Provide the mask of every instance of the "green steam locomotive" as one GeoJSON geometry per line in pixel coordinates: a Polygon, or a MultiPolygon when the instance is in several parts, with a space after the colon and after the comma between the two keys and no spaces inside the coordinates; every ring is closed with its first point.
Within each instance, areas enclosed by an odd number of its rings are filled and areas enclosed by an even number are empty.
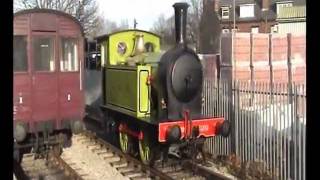
{"type": "Polygon", "coordinates": [[[203,75],[202,66],[198,56],[193,50],[189,49],[186,43],[186,20],[188,4],[184,3],[174,3],[175,15],[176,43],[175,47],[165,52],[160,51],[160,37],[153,33],[136,29],[121,31],[106,35],[101,36],[96,38],[101,50],[101,64],[103,65],[102,80],[102,104],[100,107],[104,114],[109,133],[117,134],[118,141],[122,150],[127,153],[139,154],[142,161],[146,164],[152,164],[156,159],[168,157],[169,149],[180,155],[195,155],[191,147],[195,147],[200,150],[206,138],[218,135],[228,136],[230,128],[228,122],[222,117],[205,117],[201,114],[202,100],[202,87],[203,75]]]}

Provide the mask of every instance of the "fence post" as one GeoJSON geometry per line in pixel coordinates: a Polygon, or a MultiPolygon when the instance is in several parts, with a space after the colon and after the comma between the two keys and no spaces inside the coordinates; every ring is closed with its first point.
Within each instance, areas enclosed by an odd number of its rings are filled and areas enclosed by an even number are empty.
{"type": "Polygon", "coordinates": [[[235,153],[235,126],[234,113],[234,109],[232,101],[233,97],[232,89],[233,75],[233,70],[234,54],[233,56],[234,50],[234,39],[235,33],[232,33],[221,37],[221,55],[220,60],[221,58],[220,65],[220,82],[225,83],[226,83],[226,88],[227,92],[226,93],[228,97],[227,99],[228,99],[227,105],[229,110],[228,114],[230,118],[228,120],[230,121],[231,129],[230,139],[231,141],[231,153],[235,153]]]}
{"type": "Polygon", "coordinates": [[[254,84],[253,85],[254,79],[254,73],[253,58],[253,35],[254,34],[250,33],[250,86],[251,86],[250,88],[252,92],[251,94],[250,101],[250,106],[254,105],[253,104],[254,98],[253,88],[254,84]]]}
{"type": "Polygon", "coordinates": [[[271,104],[273,104],[274,100],[273,91],[274,87],[273,86],[273,71],[272,56],[272,35],[270,32],[269,37],[269,57],[268,55],[269,59],[270,75],[270,85],[271,97],[270,95],[271,99],[271,104]]]}
{"type": "Polygon", "coordinates": [[[229,115],[231,127],[231,152],[232,154],[236,154],[236,137],[235,130],[236,126],[235,119],[236,121],[235,114],[234,103],[233,103],[235,98],[234,95],[235,94],[233,90],[234,88],[233,83],[234,85],[233,81],[229,81],[228,84],[228,95],[229,99],[228,103],[229,115]]]}
{"type": "Polygon", "coordinates": [[[293,116],[295,132],[294,137],[294,158],[292,162],[294,163],[294,170],[295,174],[294,178],[299,180],[301,171],[300,164],[300,153],[299,149],[301,145],[299,143],[300,135],[299,126],[300,126],[298,114],[298,96],[297,85],[295,84],[293,85],[294,103],[294,111],[293,116]]]}
{"type": "Polygon", "coordinates": [[[221,64],[221,60],[220,56],[222,56],[218,54],[216,57],[216,67],[217,73],[216,71],[217,75],[217,82],[220,82],[220,74],[221,64]]]}
{"type": "Polygon", "coordinates": [[[289,144],[293,147],[289,149],[292,150],[290,164],[290,174],[291,178],[295,178],[297,173],[296,174],[295,168],[296,170],[296,163],[295,159],[296,155],[296,131],[294,117],[295,115],[293,105],[294,105],[293,102],[294,98],[293,98],[292,79],[292,73],[291,54],[291,33],[288,33],[287,36],[287,57],[288,75],[288,91],[289,103],[291,110],[291,116],[292,120],[291,121],[292,125],[291,128],[292,132],[292,136],[290,139],[291,142],[293,142],[289,144]]]}
{"type": "Polygon", "coordinates": [[[234,136],[235,144],[234,142],[235,153],[238,157],[240,153],[239,149],[239,144],[243,142],[238,142],[240,138],[239,137],[239,127],[240,105],[240,92],[239,83],[240,82],[236,81],[234,83],[234,104],[234,111],[233,115],[235,123],[234,131],[235,137],[234,136]],[[236,117],[237,115],[237,119],[236,117]]]}
{"type": "Polygon", "coordinates": [[[287,36],[287,55],[288,71],[288,80],[289,96],[289,101],[291,105],[292,103],[292,95],[293,97],[292,92],[292,70],[291,53],[291,41],[292,37],[291,33],[288,33],[287,36]]]}

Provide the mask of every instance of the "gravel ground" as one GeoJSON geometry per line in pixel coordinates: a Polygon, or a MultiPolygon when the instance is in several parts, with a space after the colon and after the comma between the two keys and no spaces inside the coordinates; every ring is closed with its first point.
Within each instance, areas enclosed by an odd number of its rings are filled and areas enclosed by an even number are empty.
{"type": "Polygon", "coordinates": [[[24,155],[22,163],[21,162],[22,167],[26,174],[30,179],[31,180],[56,180],[67,180],[68,178],[64,175],[63,171],[62,171],[55,167],[50,166],[46,166],[45,161],[46,163],[45,159],[38,159],[34,160],[33,155],[34,154],[28,154],[24,155]]]}
{"type": "Polygon", "coordinates": [[[61,156],[65,161],[81,175],[85,179],[96,180],[105,179],[120,180],[129,179],[124,177],[117,171],[117,170],[109,165],[107,160],[103,160],[103,157],[98,155],[94,153],[88,148],[87,149],[86,145],[81,143],[77,138],[81,137],[79,136],[73,136],[73,143],[71,147],[69,148],[65,148],[63,153],[61,156]]]}
{"type": "Polygon", "coordinates": [[[234,180],[238,180],[238,178],[234,176],[229,173],[227,168],[226,167],[222,167],[215,164],[211,162],[208,162],[213,166],[209,167],[201,166],[207,169],[210,169],[212,171],[227,177],[234,180]]]}

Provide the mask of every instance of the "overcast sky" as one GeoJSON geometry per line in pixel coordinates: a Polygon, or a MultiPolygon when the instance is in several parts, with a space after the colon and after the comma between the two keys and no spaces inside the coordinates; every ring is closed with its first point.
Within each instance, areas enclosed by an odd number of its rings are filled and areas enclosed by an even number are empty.
{"type": "Polygon", "coordinates": [[[133,20],[135,17],[138,23],[137,28],[144,30],[149,30],[153,25],[153,24],[157,19],[159,15],[164,14],[166,18],[174,14],[174,10],[172,6],[175,2],[181,2],[185,0],[97,0],[99,8],[99,13],[105,17],[105,18],[115,22],[119,23],[123,20],[128,20],[129,26],[131,29],[133,26],[133,20]]]}

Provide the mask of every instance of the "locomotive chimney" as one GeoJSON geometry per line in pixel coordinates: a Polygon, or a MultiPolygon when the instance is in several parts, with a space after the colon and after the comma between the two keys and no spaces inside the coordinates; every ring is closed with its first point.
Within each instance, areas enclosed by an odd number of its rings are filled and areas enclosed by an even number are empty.
{"type": "Polygon", "coordinates": [[[175,3],[173,6],[175,10],[175,27],[176,39],[176,43],[179,44],[185,45],[186,39],[186,26],[187,14],[187,10],[189,6],[187,3],[175,3]]]}

